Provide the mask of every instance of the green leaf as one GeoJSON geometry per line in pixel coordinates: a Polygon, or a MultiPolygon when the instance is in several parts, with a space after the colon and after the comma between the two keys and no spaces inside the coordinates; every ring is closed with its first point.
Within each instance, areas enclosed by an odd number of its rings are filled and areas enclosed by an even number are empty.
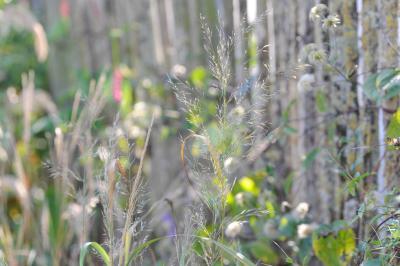
{"type": "Polygon", "coordinates": [[[339,248],[337,243],[332,235],[330,235],[326,237],[317,238],[319,237],[313,237],[313,241],[312,243],[314,251],[318,259],[322,261],[324,265],[329,266],[342,266],[342,264],[339,258],[339,248]]]}
{"type": "Polygon", "coordinates": [[[318,237],[315,233],[313,236],[313,241],[312,243],[314,251],[317,257],[327,266],[341,266],[348,265],[352,255],[355,249],[355,235],[352,229],[344,229],[339,231],[336,236],[331,234],[325,237],[318,237]]]}
{"type": "Polygon", "coordinates": [[[307,155],[303,162],[303,167],[307,169],[311,166],[313,162],[316,158],[316,157],[320,151],[320,149],[319,148],[315,148],[311,150],[307,155]]]}
{"type": "Polygon", "coordinates": [[[337,241],[338,239],[341,248],[340,250],[343,255],[347,256],[347,260],[349,260],[351,255],[355,249],[355,235],[352,229],[349,228],[349,229],[339,231],[337,241]]]}
{"type": "Polygon", "coordinates": [[[143,250],[147,248],[154,243],[167,238],[169,237],[160,237],[158,238],[152,239],[140,245],[133,250],[129,256],[129,257],[125,265],[129,265],[130,262],[140,254],[143,250]]]}
{"type": "Polygon", "coordinates": [[[129,80],[125,79],[124,79],[122,83],[122,97],[120,106],[121,112],[124,115],[126,115],[131,111],[133,102],[133,89],[131,85],[129,80]]]}
{"type": "Polygon", "coordinates": [[[376,88],[383,88],[389,83],[390,83],[393,78],[398,74],[398,70],[394,69],[386,69],[378,73],[378,75],[376,79],[376,85],[375,83],[376,88]]]}
{"type": "Polygon", "coordinates": [[[240,186],[242,191],[250,192],[251,193],[256,196],[258,195],[260,191],[257,185],[252,178],[245,176],[246,177],[242,177],[238,182],[239,186],[240,186]]]}
{"type": "Polygon", "coordinates": [[[400,94],[400,69],[396,68],[398,69],[391,69],[390,72],[385,75],[380,74],[378,78],[382,75],[382,80],[380,80],[380,83],[379,88],[381,88],[384,93],[384,100],[388,100],[400,94]]]}
{"type": "Polygon", "coordinates": [[[66,37],[70,30],[71,24],[69,20],[63,19],[61,19],[59,20],[53,24],[49,31],[48,38],[49,42],[53,43],[54,42],[58,42],[62,41],[64,37],[66,37]]]}
{"type": "Polygon", "coordinates": [[[315,96],[317,111],[323,113],[327,111],[327,103],[326,99],[325,94],[322,90],[318,90],[320,91],[317,91],[315,96]]]}
{"type": "Polygon", "coordinates": [[[109,256],[102,246],[96,242],[86,242],[82,247],[80,251],[79,266],[84,266],[84,263],[86,255],[89,253],[91,248],[93,249],[99,254],[103,261],[107,266],[111,266],[111,262],[109,256]]]}
{"type": "Polygon", "coordinates": [[[378,75],[379,74],[374,74],[370,76],[369,76],[365,82],[363,86],[363,89],[366,96],[370,99],[374,101],[378,101],[380,100],[380,96],[376,87],[376,82],[378,75]]]}
{"type": "Polygon", "coordinates": [[[356,189],[360,182],[365,178],[371,175],[369,174],[371,173],[365,173],[361,175],[359,174],[353,178],[346,184],[346,188],[350,195],[355,196],[356,189]]]}
{"type": "Polygon", "coordinates": [[[362,265],[365,266],[379,266],[383,265],[383,264],[380,259],[368,259],[368,260],[363,262],[362,265]]]}
{"type": "Polygon", "coordinates": [[[254,257],[266,264],[271,264],[276,265],[279,261],[279,256],[276,252],[271,246],[271,244],[265,241],[259,240],[258,241],[252,242],[247,245],[250,252],[254,257]]]}
{"type": "Polygon", "coordinates": [[[390,120],[389,127],[388,125],[387,132],[387,137],[394,138],[400,137],[400,107],[393,115],[390,120]]]}
{"type": "Polygon", "coordinates": [[[196,67],[190,74],[190,80],[195,87],[199,88],[203,88],[205,85],[207,77],[207,71],[205,68],[201,67],[196,67]]]}
{"type": "Polygon", "coordinates": [[[295,128],[294,128],[288,125],[287,125],[283,127],[283,131],[287,134],[290,135],[298,132],[297,131],[295,128]]]}
{"type": "Polygon", "coordinates": [[[205,237],[198,237],[198,239],[204,242],[213,244],[214,245],[221,249],[221,251],[222,251],[232,259],[236,260],[238,262],[242,263],[242,265],[247,266],[256,266],[256,265],[242,254],[219,242],[209,238],[205,237]]]}
{"type": "Polygon", "coordinates": [[[364,92],[368,98],[375,101],[379,103],[383,100],[388,100],[400,94],[400,69],[396,68],[391,69],[387,69],[375,74],[370,76],[366,81],[363,86],[364,92]]]}
{"type": "Polygon", "coordinates": [[[387,100],[388,100],[399,95],[400,91],[400,79],[398,78],[395,80],[394,80],[389,84],[385,87],[386,93],[384,99],[387,100]]]}
{"type": "Polygon", "coordinates": [[[57,252],[54,250],[59,246],[62,241],[64,237],[64,233],[66,229],[66,224],[62,218],[61,211],[62,194],[54,186],[50,186],[46,192],[46,198],[50,215],[49,220],[49,233],[50,237],[51,245],[53,252],[57,252]]]}

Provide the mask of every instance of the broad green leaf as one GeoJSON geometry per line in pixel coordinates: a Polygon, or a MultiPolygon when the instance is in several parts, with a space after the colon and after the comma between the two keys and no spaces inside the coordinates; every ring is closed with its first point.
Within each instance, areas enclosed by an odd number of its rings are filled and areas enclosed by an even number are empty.
{"type": "Polygon", "coordinates": [[[389,125],[387,129],[387,136],[391,138],[395,138],[400,137],[400,107],[391,118],[390,121],[389,125]]]}
{"type": "Polygon", "coordinates": [[[383,100],[388,100],[400,94],[400,69],[396,68],[397,69],[387,69],[375,74],[370,76],[366,81],[363,86],[364,92],[368,98],[375,101],[379,103],[383,100]]]}
{"type": "Polygon", "coordinates": [[[86,242],[82,247],[80,251],[79,266],[84,266],[85,259],[86,255],[90,252],[90,249],[93,249],[99,254],[106,266],[111,266],[111,262],[109,256],[102,246],[96,242],[86,242]]]}
{"type": "Polygon", "coordinates": [[[394,69],[386,69],[378,73],[378,75],[376,79],[376,85],[375,83],[376,88],[383,88],[388,84],[389,84],[394,77],[398,74],[398,70],[394,69]]]}
{"type": "Polygon", "coordinates": [[[384,94],[384,100],[388,100],[400,94],[400,69],[398,68],[396,69],[390,69],[385,71],[381,74],[378,76],[377,83],[379,80],[380,84],[376,87],[381,88],[384,94]]]}
{"type": "Polygon", "coordinates": [[[355,235],[352,229],[349,228],[349,229],[339,231],[337,241],[338,239],[341,249],[341,254],[345,255],[347,258],[347,262],[351,257],[351,255],[355,249],[356,245],[355,240],[355,235]]]}
{"type": "Polygon", "coordinates": [[[344,229],[339,231],[335,237],[334,233],[324,237],[318,237],[315,233],[313,236],[313,241],[312,243],[314,251],[317,257],[327,266],[343,266],[348,264],[355,249],[355,235],[352,229],[344,229]]]}
{"type": "Polygon", "coordinates": [[[365,82],[363,86],[363,89],[366,96],[370,99],[374,101],[378,101],[380,100],[380,96],[378,91],[376,87],[376,82],[378,75],[379,74],[374,74],[370,76],[369,76],[365,82]]]}
{"type": "Polygon", "coordinates": [[[319,260],[323,262],[325,266],[341,266],[343,265],[340,260],[339,256],[340,252],[340,247],[338,247],[338,244],[333,235],[329,235],[326,237],[313,237],[313,239],[312,243],[314,251],[319,260]]]}

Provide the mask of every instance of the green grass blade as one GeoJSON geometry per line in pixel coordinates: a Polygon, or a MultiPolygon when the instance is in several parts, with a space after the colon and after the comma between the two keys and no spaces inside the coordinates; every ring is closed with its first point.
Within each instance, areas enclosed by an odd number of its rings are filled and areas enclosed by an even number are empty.
{"type": "Polygon", "coordinates": [[[160,241],[160,240],[168,238],[169,237],[160,237],[158,238],[152,239],[140,245],[133,250],[130,255],[125,265],[129,265],[129,264],[134,258],[140,254],[140,252],[154,243],[160,241]]]}
{"type": "Polygon", "coordinates": [[[232,258],[246,266],[256,266],[256,265],[242,254],[237,252],[229,247],[219,242],[206,237],[197,237],[202,241],[211,243],[215,245],[232,258]]]}
{"type": "Polygon", "coordinates": [[[84,263],[86,255],[90,252],[90,248],[93,248],[101,257],[103,261],[107,266],[111,266],[111,264],[109,256],[102,246],[96,242],[86,242],[82,247],[80,253],[79,266],[84,266],[84,263]]]}

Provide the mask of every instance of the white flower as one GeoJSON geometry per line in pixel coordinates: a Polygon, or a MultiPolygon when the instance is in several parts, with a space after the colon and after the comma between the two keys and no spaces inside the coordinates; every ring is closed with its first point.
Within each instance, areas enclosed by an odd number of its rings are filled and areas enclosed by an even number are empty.
{"type": "Polygon", "coordinates": [[[297,234],[298,238],[302,239],[306,238],[311,235],[314,230],[316,229],[317,225],[315,224],[299,224],[297,228],[297,234]]]}
{"type": "Polygon", "coordinates": [[[337,15],[329,15],[328,17],[322,20],[322,27],[324,30],[328,30],[332,28],[336,28],[340,23],[341,22],[339,16],[337,15]]]}
{"type": "Polygon", "coordinates": [[[235,222],[230,223],[227,227],[225,231],[225,235],[230,238],[235,238],[239,235],[241,231],[243,226],[242,222],[238,221],[233,221],[235,222]]]}
{"type": "Polygon", "coordinates": [[[309,210],[309,204],[305,202],[302,202],[298,204],[294,212],[295,212],[295,217],[299,218],[300,219],[304,219],[307,214],[309,210]]]}
{"type": "Polygon", "coordinates": [[[108,161],[110,157],[110,153],[109,152],[104,146],[100,146],[97,151],[97,154],[101,161],[104,162],[108,161]]]}

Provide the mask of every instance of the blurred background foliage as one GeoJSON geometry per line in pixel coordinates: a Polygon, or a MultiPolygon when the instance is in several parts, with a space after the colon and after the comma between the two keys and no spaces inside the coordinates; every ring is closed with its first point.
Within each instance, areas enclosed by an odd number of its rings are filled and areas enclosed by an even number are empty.
{"type": "Polygon", "coordinates": [[[79,260],[86,265],[104,265],[118,264],[112,249],[106,216],[109,200],[102,198],[105,184],[112,182],[103,176],[108,158],[115,155],[118,166],[112,200],[120,211],[111,219],[116,227],[124,224],[123,212],[128,208],[134,176],[143,169],[143,192],[131,231],[141,240],[131,239],[132,265],[398,265],[400,234],[398,177],[400,136],[399,0],[331,0],[327,1],[235,0],[136,0],[120,1],[98,0],[0,0],[0,265],[76,265],[79,260]],[[173,236],[182,232],[188,237],[194,260],[184,250],[184,242],[173,236]],[[96,250],[105,254],[102,259],[91,255],[96,250]],[[152,128],[148,148],[146,140],[148,127],[152,128]],[[209,37],[203,21],[211,25],[209,37]],[[145,151],[143,166],[139,161],[145,151]],[[188,223],[192,229],[190,234],[186,231],[188,223]]]}

